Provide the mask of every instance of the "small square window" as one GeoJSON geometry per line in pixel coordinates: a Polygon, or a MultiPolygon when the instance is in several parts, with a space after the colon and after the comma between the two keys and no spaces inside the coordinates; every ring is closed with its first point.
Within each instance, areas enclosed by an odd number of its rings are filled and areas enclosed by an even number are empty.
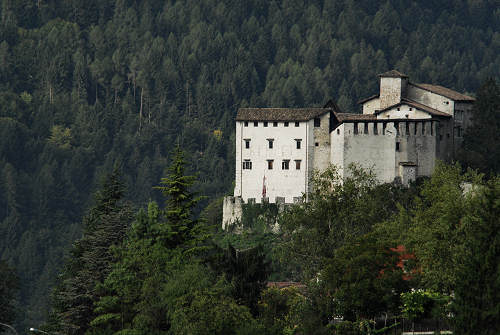
{"type": "Polygon", "coordinates": [[[398,106],[397,111],[400,111],[400,108],[398,106]]]}
{"type": "Polygon", "coordinates": [[[271,149],[273,148],[273,145],[274,139],[267,139],[268,141],[268,148],[271,149]]]}
{"type": "Polygon", "coordinates": [[[277,127],[278,126],[278,122],[274,121],[276,122],[273,122],[273,127],[277,127]]]}
{"type": "Polygon", "coordinates": [[[300,170],[301,168],[301,160],[295,160],[296,170],[300,170]]]}
{"type": "Polygon", "coordinates": [[[264,121],[263,124],[264,127],[268,127],[268,122],[266,121],[264,121]]]}
{"type": "Polygon", "coordinates": [[[315,142],[315,145],[316,147],[320,145],[319,144],[318,142],[315,142]]]}
{"type": "Polygon", "coordinates": [[[314,118],[314,127],[320,127],[321,125],[321,119],[319,118],[314,118]]]}
{"type": "Polygon", "coordinates": [[[248,121],[244,121],[244,126],[247,127],[248,127],[248,121]]]}
{"type": "Polygon", "coordinates": [[[410,107],[409,110],[410,111],[412,111],[414,109],[410,107]]]}
{"type": "Polygon", "coordinates": [[[258,127],[258,122],[256,121],[254,121],[254,127],[258,127]]]}
{"type": "Polygon", "coordinates": [[[250,170],[252,169],[252,162],[249,160],[244,160],[243,165],[243,169],[250,170]]]}
{"type": "Polygon", "coordinates": [[[301,141],[303,140],[299,139],[295,139],[296,143],[296,149],[301,149],[301,141]]]}
{"type": "Polygon", "coordinates": [[[284,127],[288,127],[289,126],[289,122],[284,122],[284,127]]]}
{"type": "Polygon", "coordinates": [[[282,163],[282,170],[289,170],[289,162],[291,161],[287,160],[283,160],[282,163]]]}
{"type": "Polygon", "coordinates": [[[295,122],[295,127],[299,127],[300,123],[301,122],[295,122]]]}
{"type": "Polygon", "coordinates": [[[268,168],[268,170],[272,170],[273,168],[273,164],[274,160],[267,160],[268,168]]]}
{"type": "Polygon", "coordinates": [[[250,148],[250,139],[244,139],[245,143],[245,148],[248,149],[250,148]]]}

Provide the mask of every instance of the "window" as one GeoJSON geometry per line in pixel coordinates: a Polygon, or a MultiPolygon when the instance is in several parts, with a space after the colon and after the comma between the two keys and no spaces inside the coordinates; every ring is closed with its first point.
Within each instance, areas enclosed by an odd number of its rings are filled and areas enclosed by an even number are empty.
{"type": "Polygon", "coordinates": [[[247,127],[248,127],[248,121],[244,121],[244,126],[247,127]]]}
{"type": "Polygon", "coordinates": [[[395,150],[399,152],[400,150],[400,142],[396,142],[396,149],[395,150]]]}
{"type": "Polygon", "coordinates": [[[358,123],[354,123],[354,133],[355,135],[358,134],[358,123]]]}
{"type": "Polygon", "coordinates": [[[296,121],[295,123],[295,127],[299,127],[300,124],[301,123],[296,121]]]}
{"type": "Polygon", "coordinates": [[[274,160],[267,160],[268,168],[268,170],[272,170],[273,168],[273,164],[274,160]]]}
{"type": "Polygon", "coordinates": [[[400,111],[400,108],[398,106],[397,111],[400,111]]]}
{"type": "Polygon", "coordinates": [[[258,127],[258,122],[256,121],[254,121],[254,127],[258,127]]]}
{"type": "Polygon", "coordinates": [[[319,143],[317,142],[315,142],[315,146],[318,147],[319,145],[319,143]]]}
{"type": "Polygon", "coordinates": [[[301,166],[301,160],[295,160],[295,164],[296,170],[300,170],[301,166]]]}
{"type": "Polygon", "coordinates": [[[319,118],[314,118],[314,127],[320,127],[321,125],[321,119],[319,118]]]}
{"type": "Polygon", "coordinates": [[[282,170],[289,170],[289,162],[291,161],[287,160],[283,160],[282,163],[282,170]]]}
{"type": "Polygon", "coordinates": [[[273,148],[273,143],[274,139],[267,139],[268,143],[268,148],[271,149],[273,148]]]}
{"type": "Polygon", "coordinates": [[[276,122],[273,122],[273,127],[277,127],[278,126],[278,122],[274,121],[276,122]]]}
{"type": "Polygon", "coordinates": [[[340,131],[341,130],[337,129],[337,135],[340,135],[340,131]]]}
{"type": "Polygon", "coordinates": [[[248,159],[249,160],[245,159],[243,163],[243,169],[250,170],[252,169],[252,162],[248,159]]]}
{"type": "Polygon", "coordinates": [[[264,127],[268,127],[268,122],[266,121],[264,121],[263,124],[264,127]]]}
{"type": "Polygon", "coordinates": [[[368,134],[368,123],[364,123],[364,134],[368,134]]]}
{"type": "Polygon", "coordinates": [[[301,149],[301,141],[303,140],[299,139],[295,139],[296,143],[296,149],[301,149]]]}
{"type": "Polygon", "coordinates": [[[410,107],[409,110],[410,111],[412,111],[414,109],[410,107]]]}
{"type": "Polygon", "coordinates": [[[250,139],[244,139],[245,143],[245,148],[248,149],[250,148],[250,139]]]}
{"type": "Polygon", "coordinates": [[[463,119],[463,111],[459,110],[456,110],[455,113],[455,121],[460,121],[460,123],[463,119]]]}
{"type": "Polygon", "coordinates": [[[375,122],[373,126],[374,135],[378,135],[378,124],[376,123],[375,122]]]}
{"type": "Polygon", "coordinates": [[[284,127],[288,127],[289,126],[289,122],[284,122],[284,127]]]}

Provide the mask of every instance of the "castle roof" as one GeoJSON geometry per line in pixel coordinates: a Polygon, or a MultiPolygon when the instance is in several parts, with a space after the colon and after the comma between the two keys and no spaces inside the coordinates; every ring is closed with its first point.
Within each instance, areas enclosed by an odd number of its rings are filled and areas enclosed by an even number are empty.
{"type": "Polygon", "coordinates": [[[329,108],[239,108],[236,118],[236,121],[307,121],[313,119],[331,111],[329,108]]]}
{"type": "Polygon", "coordinates": [[[405,104],[418,109],[426,112],[433,116],[442,117],[451,117],[451,115],[446,113],[422,104],[409,99],[404,98],[398,103],[390,106],[381,110],[375,112],[375,116],[381,113],[391,109],[398,106],[405,104]]]}
{"type": "Polygon", "coordinates": [[[421,84],[409,83],[414,86],[431,92],[436,94],[441,95],[455,101],[462,101],[471,102],[475,101],[475,98],[462,94],[458,92],[442,86],[429,84],[421,84]]]}
{"type": "Polygon", "coordinates": [[[350,113],[334,113],[335,116],[339,122],[340,123],[352,121],[362,121],[375,120],[377,119],[376,115],[372,114],[368,114],[350,113]]]}
{"type": "Polygon", "coordinates": [[[408,76],[396,70],[390,70],[390,71],[377,75],[380,77],[384,77],[401,78],[408,78],[408,76]]]}
{"type": "Polygon", "coordinates": [[[379,94],[375,94],[375,95],[369,97],[358,101],[357,104],[362,104],[371,100],[376,99],[374,98],[379,98],[379,94]]]}

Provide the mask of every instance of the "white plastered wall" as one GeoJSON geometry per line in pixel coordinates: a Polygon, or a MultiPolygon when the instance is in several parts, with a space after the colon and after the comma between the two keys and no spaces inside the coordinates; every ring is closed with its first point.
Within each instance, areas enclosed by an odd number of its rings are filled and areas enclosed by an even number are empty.
{"type": "Polygon", "coordinates": [[[454,106],[454,102],[453,100],[435,93],[422,89],[413,85],[409,85],[408,94],[408,98],[415,101],[453,116],[454,106]]]}
{"type": "Polygon", "coordinates": [[[264,175],[266,179],[266,195],[271,203],[275,202],[276,197],[285,197],[285,202],[292,203],[294,197],[301,197],[307,187],[307,165],[308,149],[307,140],[309,131],[308,122],[303,121],[299,123],[299,127],[295,127],[295,122],[289,122],[288,127],[284,127],[284,121],[279,121],[277,127],[273,127],[273,121],[268,121],[268,126],[263,128],[263,122],[259,121],[256,128],[253,121],[249,121],[246,128],[243,121],[237,121],[236,142],[236,175],[235,196],[241,196],[244,202],[248,202],[248,198],[253,198],[257,203],[261,203],[264,175]],[[242,163],[247,159],[252,162],[252,169],[242,169],[242,163]],[[283,160],[289,160],[289,170],[283,170],[282,166],[283,160]],[[250,149],[245,149],[245,139],[250,139],[250,149]],[[273,170],[268,170],[268,160],[273,160],[273,170]],[[301,139],[301,149],[296,148],[296,139],[301,139]],[[268,139],[274,139],[272,149],[269,148],[268,139]],[[297,170],[295,160],[300,160],[300,170],[297,170]]]}
{"type": "Polygon", "coordinates": [[[344,123],[340,125],[331,133],[332,151],[332,163],[338,167],[341,177],[347,177],[349,172],[348,168],[351,163],[355,163],[365,168],[371,168],[380,182],[393,182],[396,172],[395,151],[395,145],[396,131],[392,123],[386,123],[385,136],[383,133],[383,123],[377,123],[377,135],[375,135],[373,122],[368,122],[368,132],[365,133],[364,123],[360,122],[358,125],[358,134],[354,134],[354,123],[344,123]]]}
{"type": "Polygon", "coordinates": [[[430,114],[424,111],[417,109],[406,104],[402,104],[402,105],[392,108],[377,115],[377,119],[390,119],[388,118],[397,119],[406,119],[404,118],[413,119],[422,119],[431,118],[430,114]]]}

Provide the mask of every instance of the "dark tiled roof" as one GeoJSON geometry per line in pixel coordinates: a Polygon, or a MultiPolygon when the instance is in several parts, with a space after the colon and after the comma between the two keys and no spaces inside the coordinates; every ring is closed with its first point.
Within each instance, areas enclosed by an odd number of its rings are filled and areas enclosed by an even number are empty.
{"type": "Polygon", "coordinates": [[[347,113],[334,113],[336,117],[340,124],[341,123],[351,121],[358,121],[375,120],[377,119],[376,115],[372,114],[367,114],[347,113]]]}
{"type": "Polygon", "coordinates": [[[360,104],[362,104],[366,102],[379,97],[379,94],[375,94],[375,95],[369,97],[358,101],[357,103],[360,104]]]}
{"type": "Polygon", "coordinates": [[[408,78],[408,76],[399,72],[400,71],[394,70],[390,70],[390,71],[377,75],[380,77],[385,77],[402,78],[408,78]]]}
{"type": "Polygon", "coordinates": [[[475,101],[475,98],[465,95],[455,91],[448,88],[437,85],[427,84],[419,84],[411,83],[411,85],[415,86],[422,89],[435,93],[456,101],[468,101],[472,102],[475,101]]]}
{"type": "Polygon", "coordinates": [[[331,109],[319,108],[239,108],[236,118],[236,121],[306,121],[320,116],[331,111],[331,109]]]}
{"type": "Polygon", "coordinates": [[[381,113],[403,104],[405,104],[416,108],[424,111],[434,116],[447,117],[451,117],[451,115],[440,111],[430,107],[408,99],[403,98],[399,103],[393,105],[381,110],[375,112],[375,116],[381,113]]]}

